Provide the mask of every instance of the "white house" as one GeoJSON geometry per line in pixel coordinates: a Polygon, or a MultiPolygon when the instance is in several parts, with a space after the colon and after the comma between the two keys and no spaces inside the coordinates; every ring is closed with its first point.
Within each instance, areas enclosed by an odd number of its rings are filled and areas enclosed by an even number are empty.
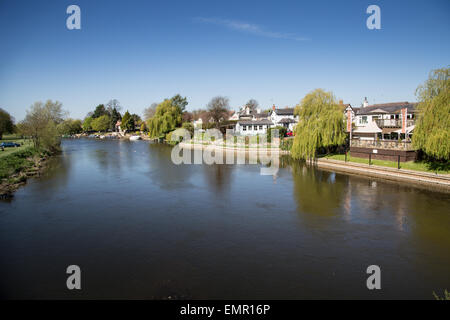
{"type": "Polygon", "coordinates": [[[243,135],[252,135],[263,134],[267,133],[268,129],[272,127],[273,126],[273,122],[267,119],[263,119],[259,120],[241,120],[236,123],[235,132],[240,134],[243,135]]]}
{"type": "Polygon", "coordinates": [[[358,109],[356,113],[355,120],[355,124],[357,127],[361,126],[365,126],[374,121],[376,121],[379,127],[401,127],[401,121],[402,117],[401,110],[405,108],[407,109],[407,114],[408,126],[413,124],[415,117],[417,103],[401,102],[391,103],[377,104],[364,106],[358,109]]]}
{"type": "MultiPolygon", "coordinates": [[[[398,139],[398,133],[403,124],[408,128],[414,128],[416,113],[416,109],[417,103],[401,102],[368,105],[366,98],[363,104],[357,111],[354,119],[355,129],[353,133],[353,138],[368,139],[366,138],[374,139],[379,138],[383,140],[387,139],[389,140],[398,139]],[[406,112],[406,118],[404,123],[403,120],[402,110],[406,112]]],[[[410,129],[409,135],[411,134],[413,129],[410,129]]]]}
{"type": "Polygon", "coordinates": [[[273,106],[272,110],[269,114],[269,119],[273,122],[273,126],[283,126],[289,130],[293,131],[293,130],[295,126],[298,122],[299,121],[299,117],[294,115],[294,108],[290,108],[278,109],[273,106]]]}

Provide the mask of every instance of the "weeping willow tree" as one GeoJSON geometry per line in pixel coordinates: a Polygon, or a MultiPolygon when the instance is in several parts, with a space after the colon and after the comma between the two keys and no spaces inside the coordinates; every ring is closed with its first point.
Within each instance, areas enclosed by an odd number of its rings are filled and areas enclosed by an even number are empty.
{"type": "Polygon", "coordinates": [[[450,68],[436,69],[431,72],[428,80],[422,85],[417,88],[416,92],[419,102],[418,108],[419,114],[414,131],[412,142],[415,147],[424,151],[427,155],[440,160],[444,160],[448,161],[450,158],[450,80],[449,78],[450,68]]]}
{"type": "Polygon", "coordinates": [[[292,156],[296,159],[310,159],[314,158],[318,149],[322,147],[328,147],[343,144],[346,138],[342,107],[337,103],[332,93],[320,89],[316,89],[304,97],[301,102],[295,109],[295,114],[299,116],[299,122],[295,129],[295,136],[291,152],[292,156]]]}
{"type": "Polygon", "coordinates": [[[166,99],[156,107],[156,110],[154,116],[147,120],[147,125],[150,137],[161,137],[174,130],[181,125],[182,121],[182,111],[179,105],[171,99],[166,99]]]}

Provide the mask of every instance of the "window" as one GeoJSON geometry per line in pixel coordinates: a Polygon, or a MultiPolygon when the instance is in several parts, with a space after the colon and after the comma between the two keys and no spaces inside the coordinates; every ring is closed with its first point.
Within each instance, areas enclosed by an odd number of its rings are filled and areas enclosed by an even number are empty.
{"type": "Polygon", "coordinates": [[[263,126],[261,124],[259,127],[259,130],[263,130],[263,126]]]}
{"type": "Polygon", "coordinates": [[[245,125],[244,124],[242,127],[243,129],[241,130],[246,131],[247,129],[245,125]]]}
{"type": "Polygon", "coordinates": [[[363,124],[367,124],[367,116],[362,116],[361,119],[360,123],[363,124]]]}
{"type": "Polygon", "coordinates": [[[258,130],[258,126],[256,125],[254,125],[253,128],[254,130],[258,130]]]}

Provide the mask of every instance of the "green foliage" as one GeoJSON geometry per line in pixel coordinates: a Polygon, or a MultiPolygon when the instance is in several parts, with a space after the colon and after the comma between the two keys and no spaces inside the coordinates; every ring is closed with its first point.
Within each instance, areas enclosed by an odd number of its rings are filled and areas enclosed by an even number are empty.
{"type": "Polygon", "coordinates": [[[56,123],[54,121],[50,120],[41,134],[41,147],[51,152],[52,153],[59,151],[60,141],[60,136],[57,127],[56,123]]]}
{"type": "Polygon", "coordinates": [[[294,139],[295,138],[284,138],[286,139],[282,139],[280,145],[280,149],[283,150],[290,151],[292,148],[293,143],[294,139]]]}
{"type": "Polygon", "coordinates": [[[82,127],[82,128],[84,132],[88,132],[93,130],[92,125],[93,118],[91,117],[86,117],[84,120],[82,127]]]}
{"type": "Polygon", "coordinates": [[[446,289],[444,292],[444,296],[442,297],[438,296],[433,290],[433,295],[436,300],[448,300],[446,301],[450,300],[450,291],[449,293],[446,289]]]}
{"type": "Polygon", "coordinates": [[[108,115],[108,113],[104,105],[102,104],[101,104],[97,106],[92,116],[93,119],[98,118],[104,115],[108,115]]]}
{"type": "Polygon", "coordinates": [[[59,134],[64,135],[68,135],[77,134],[81,132],[83,130],[81,120],[67,119],[61,123],[57,126],[58,132],[59,134]]]}
{"type": "Polygon", "coordinates": [[[295,109],[295,114],[299,116],[299,122],[295,129],[296,134],[294,140],[291,153],[294,159],[303,159],[314,158],[318,148],[322,147],[326,147],[343,144],[346,138],[345,129],[341,108],[331,92],[326,92],[321,89],[316,89],[304,97],[301,102],[295,109]]]}
{"type": "Polygon", "coordinates": [[[161,103],[157,106],[156,111],[154,116],[147,121],[147,125],[149,130],[149,135],[152,137],[159,137],[164,136],[168,133],[181,125],[182,119],[182,111],[179,105],[173,103],[172,99],[166,99],[161,103]]]}
{"type": "Polygon", "coordinates": [[[142,123],[142,121],[139,115],[135,114],[131,114],[131,117],[133,121],[133,128],[130,130],[134,130],[137,125],[139,128],[142,123]]]}
{"type": "Polygon", "coordinates": [[[179,93],[171,98],[171,100],[174,106],[179,107],[182,113],[184,112],[187,105],[188,105],[187,99],[186,97],[182,97],[179,93]]]}
{"type": "Polygon", "coordinates": [[[287,129],[283,126],[275,126],[277,127],[271,128],[269,129],[266,134],[267,134],[267,142],[272,142],[272,138],[274,135],[273,131],[278,130],[278,137],[281,138],[285,137],[287,133],[287,129]]]}
{"type": "Polygon", "coordinates": [[[103,132],[101,131],[106,131],[109,129],[111,120],[109,116],[109,115],[106,114],[92,120],[92,121],[91,125],[93,130],[103,132]]]}
{"type": "Polygon", "coordinates": [[[193,124],[189,122],[186,122],[182,124],[182,128],[183,128],[190,132],[191,136],[194,134],[194,128],[193,124]]]}
{"type": "Polygon", "coordinates": [[[433,70],[430,75],[428,80],[422,85],[417,88],[416,94],[420,102],[418,106],[419,115],[417,120],[412,139],[414,147],[421,149],[429,156],[439,160],[450,161],[450,77],[449,79],[450,68],[433,70]]]}
{"type": "Polygon", "coordinates": [[[6,133],[13,133],[14,129],[14,124],[13,119],[8,112],[0,108],[0,139],[2,139],[3,134],[6,133]]]}
{"type": "Polygon", "coordinates": [[[142,122],[140,127],[140,131],[143,132],[147,132],[148,130],[145,122],[142,122]]]}
{"type": "Polygon", "coordinates": [[[120,113],[115,107],[111,109],[110,116],[110,122],[109,129],[114,130],[115,130],[115,126],[117,122],[122,119],[122,117],[120,113]]]}
{"type": "Polygon", "coordinates": [[[130,114],[127,110],[122,118],[122,124],[121,126],[122,130],[130,131],[134,130],[135,126],[135,121],[131,114],[130,114]]]}
{"type": "Polygon", "coordinates": [[[0,162],[0,179],[6,178],[15,173],[17,173],[26,168],[31,166],[34,162],[28,158],[32,157],[32,156],[37,153],[37,150],[33,148],[28,148],[28,149],[17,151],[2,158],[0,162]]]}
{"type": "Polygon", "coordinates": [[[34,145],[37,149],[43,147],[51,151],[56,151],[59,147],[60,141],[58,135],[57,125],[63,122],[64,111],[62,109],[62,104],[57,101],[53,102],[49,100],[44,104],[41,102],[37,102],[32,105],[25,118],[20,124],[20,133],[24,135],[32,138],[34,145]]]}

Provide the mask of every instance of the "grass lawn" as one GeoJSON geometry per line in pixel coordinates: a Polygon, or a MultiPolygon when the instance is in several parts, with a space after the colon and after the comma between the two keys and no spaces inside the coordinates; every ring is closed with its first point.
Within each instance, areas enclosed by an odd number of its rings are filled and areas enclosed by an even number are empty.
{"type": "Polygon", "coordinates": [[[4,148],[4,152],[3,150],[2,152],[0,148],[0,159],[15,152],[24,150],[32,146],[33,144],[31,140],[27,139],[22,139],[18,137],[11,135],[4,135],[2,140],[1,138],[0,143],[5,142],[12,142],[19,143],[22,145],[19,147],[14,147],[4,148]]]}
{"type": "MultiPolygon", "coordinates": [[[[434,173],[449,174],[450,172],[448,169],[432,169],[432,164],[427,162],[418,161],[418,162],[411,161],[407,162],[400,162],[400,167],[401,169],[421,171],[434,173]]],[[[394,161],[388,161],[384,160],[372,159],[371,164],[375,165],[388,167],[397,168],[398,163],[394,161]]],[[[353,162],[357,163],[368,164],[368,159],[347,156],[347,161],[353,162]]],[[[335,160],[345,161],[345,154],[335,154],[333,155],[327,155],[323,157],[325,158],[335,160]]]]}

